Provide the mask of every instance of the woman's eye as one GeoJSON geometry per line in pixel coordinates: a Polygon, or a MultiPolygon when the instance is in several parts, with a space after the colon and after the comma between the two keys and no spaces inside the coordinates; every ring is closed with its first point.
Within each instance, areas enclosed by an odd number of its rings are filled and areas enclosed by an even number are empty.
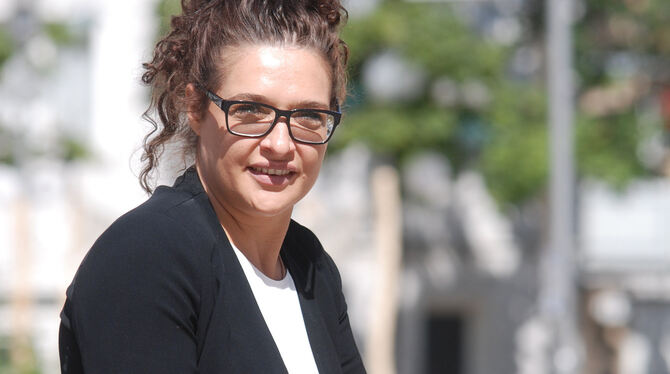
{"type": "Polygon", "coordinates": [[[307,112],[306,114],[306,118],[307,117],[314,120],[322,120],[322,114],[315,112],[307,112]]]}
{"type": "Polygon", "coordinates": [[[328,115],[319,112],[311,111],[298,111],[292,116],[294,124],[301,126],[305,128],[314,130],[323,127],[327,125],[327,119],[328,115]]]}
{"type": "Polygon", "coordinates": [[[302,111],[304,112],[298,112],[294,115],[301,120],[312,121],[322,121],[323,119],[323,114],[322,114],[318,112],[306,111],[302,111]]]}
{"type": "Polygon", "coordinates": [[[232,107],[231,108],[232,113],[235,114],[252,114],[261,112],[261,109],[259,105],[251,104],[237,104],[232,107]]]}

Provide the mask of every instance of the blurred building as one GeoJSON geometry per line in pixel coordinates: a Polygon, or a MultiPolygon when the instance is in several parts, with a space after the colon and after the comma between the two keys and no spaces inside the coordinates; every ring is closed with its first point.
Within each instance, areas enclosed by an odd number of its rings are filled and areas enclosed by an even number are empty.
{"type": "Polygon", "coordinates": [[[626,191],[616,191],[597,183],[584,183],[580,216],[581,224],[581,253],[584,320],[586,341],[590,368],[597,368],[602,372],[620,372],[665,373],[670,372],[670,235],[666,227],[670,219],[670,179],[634,182],[626,191]]]}

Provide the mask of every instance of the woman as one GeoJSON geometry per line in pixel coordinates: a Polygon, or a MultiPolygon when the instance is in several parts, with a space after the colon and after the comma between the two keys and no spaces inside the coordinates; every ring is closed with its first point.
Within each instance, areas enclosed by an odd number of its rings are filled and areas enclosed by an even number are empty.
{"type": "Polygon", "coordinates": [[[150,109],[159,113],[161,131],[146,141],[141,183],[148,191],[151,172],[157,167],[164,145],[179,142],[196,161],[171,187],[159,186],[148,201],[118,219],[98,239],[85,258],[67,292],[67,299],[61,316],[60,349],[62,372],[72,373],[365,373],[350,329],[338,271],[313,234],[290,218],[293,207],[314,185],[329,141],[340,119],[339,106],[345,95],[346,46],[337,34],[345,11],[337,0],[231,0],[195,1],[182,1],[183,15],[173,18],[171,33],[158,43],[142,80],[153,88],[154,100],[150,109]]]}

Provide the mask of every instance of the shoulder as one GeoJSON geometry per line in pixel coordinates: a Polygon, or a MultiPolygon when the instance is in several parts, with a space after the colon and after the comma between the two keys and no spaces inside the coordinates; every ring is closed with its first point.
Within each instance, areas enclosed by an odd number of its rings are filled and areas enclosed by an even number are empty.
{"type": "Polygon", "coordinates": [[[204,197],[180,191],[170,187],[161,187],[144,203],[120,217],[99,237],[90,249],[81,264],[73,282],[73,292],[84,283],[97,284],[102,281],[121,284],[128,280],[152,282],[158,277],[170,276],[181,279],[199,282],[201,269],[207,268],[216,239],[216,235],[209,230],[207,210],[201,207],[209,201],[196,201],[204,197]]]}
{"type": "Polygon", "coordinates": [[[199,248],[211,245],[214,240],[213,234],[207,230],[207,216],[194,201],[194,196],[165,187],[161,187],[144,203],[125,214],[118,219],[101,235],[90,251],[105,250],[111,250],[116,252],[160,250],[162,252],[169,249],[178,249],[199,248]]]}

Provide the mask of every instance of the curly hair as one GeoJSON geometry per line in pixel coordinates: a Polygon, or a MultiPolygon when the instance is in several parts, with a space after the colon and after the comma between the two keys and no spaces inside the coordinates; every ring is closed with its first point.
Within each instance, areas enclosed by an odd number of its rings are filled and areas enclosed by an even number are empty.
{"type": "Polygon", "coordinates": [[[145,71],[141,80],[153,90],[151,102],[143,117],[151,123],[152,128],[144,139],[143,154],[141,159],[144,164],[139,176],[141,186],[147,193],[152,193],[151,180],[152,174],[158,166],[166,145],[173,142],[181,144],[182,157],[193,153],[197,144],[197,136],[187,123],[186,107],[197,108],[203,113],[206,108],[207,100],[203,93],[198,91],[195,98],[188,99],[184,93],[189,82],[206,87],[219,87],[225,77],[224,49],[250,44],[292,45],[311,49],[320,54],[329,65],[332,84],[331,105],[343,102],[346,94],[346,65],[348,58],[348,46],[339,38],[339,32],[348,15],[339,0],[181,0],[182,13],[172,18],[170,32],[155,45],[152,61],[143,64],[145,71]],[[158,122],[151,115],[157,114],[158,122]]]}

